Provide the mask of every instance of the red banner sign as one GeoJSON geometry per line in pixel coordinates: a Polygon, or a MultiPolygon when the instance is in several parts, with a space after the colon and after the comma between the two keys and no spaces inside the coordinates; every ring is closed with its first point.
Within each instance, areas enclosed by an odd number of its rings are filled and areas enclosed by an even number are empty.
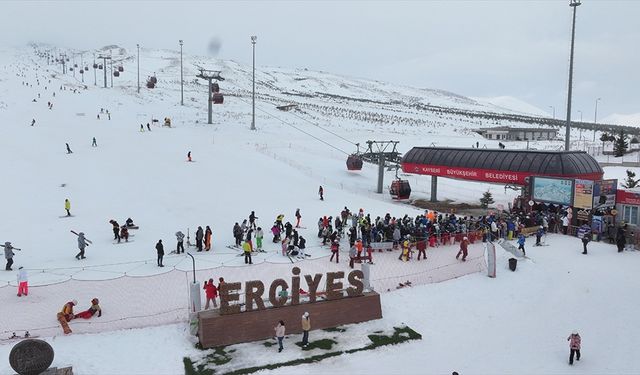
{"type": "MultiPolygon", "coordinates": [[[[533,175],[531,172],[517,172],[494,170],[454,167],[441,166],[410,163],[402,163],[402,168],[403,172],[408,173],[438,176],[468,180],[509,184],[522,185],[528,185],[525,179],[533,175]]],[[[592,173],[594,174],[574,175],[545,175],[543,176],[568,178],[577,178],[591,180],[600,180],[602,177],[602,173],[592,173]]]]}
{"type": "Polygon", "coordinates": [[[640,194],[622,190],[617,190],[616,195],[616,203],[620,204],[635,205],[640,205],[640,194]]]}

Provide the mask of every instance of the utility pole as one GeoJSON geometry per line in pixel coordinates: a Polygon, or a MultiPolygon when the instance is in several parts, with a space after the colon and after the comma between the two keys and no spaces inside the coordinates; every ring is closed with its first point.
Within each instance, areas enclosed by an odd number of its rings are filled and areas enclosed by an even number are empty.
{"type": "Polygon", "coordinates": [[[220,76],[221,71],[216,71],[200,68],[200,74],[196,75],[196,77],[204,79],[208,81],[208,87],[207,85],[208,93],[208,124],[212,124],[212,80],[214,79],[222,81],[225,79],[220,76]]]}
{"type": "Polygon", "coordinates": [[[104,81],[104,88],[107,88],[107,68],[106,61],[107,59],[111,60],[111,57],[109,56],[98,56],[99,59],[103,59],[103,63],[104,81]]]}
{"type": "Polygon", "coordinates": [[[140,48],[139,44],[135,45],[137,46],[137,93],[140,93],[140,48]]]}
{"type": "Polygon", "coordinates": [[[565,136],[565,151],[570,151],[570,138],[571,116],[572,85],[573,75],[574,42],[575,40],[575,31],[576,11],[578,6],[582,4],[580,0],[571,0],[570,5],[573,9],[572,29],[571,44],[570,56],[569,79],[568,89],[567,108],[566,133],[565,136]]]}
{"type": "Polygon", "coordinates": [[[252,63],[253,68],[252,81],[253,81],[252,100],[252,115],[251,130],[256,130],[255,123],[255,45],[257,40],[257,36],[251,36],[252,49],[253,53],[252,51],[253,59],[252,57],[253,65],[252,63]]]}
{"type": "Polygon", "coordinates": [[[596,134],[596,127],[595,127],[597,123],[597,117],[598,101],[602,100],[600,99],[602,98],[597,98],[595,102],[595,106],[594,121],[594,127],[593,142],[595,142],[596,134]]]}
{"type": "MultiPolygon", "coordinates": [[[[181,103],[182,107],[184,105],[183,94],[183,40],[179,40],[180,48],[180,66],[181,88],[181,103]]],[[[209,124],[211,124],[211,97],[209,97],[209,124]]],[[[209,96],[211,96],[211,82],[209,79],[209,96]]]]}
{"type": "Polygon", "coordinates": [[[63,75],[64,74],[66,74],[66,54],[60,54],[60,60],[62,64],[63,75]]]}

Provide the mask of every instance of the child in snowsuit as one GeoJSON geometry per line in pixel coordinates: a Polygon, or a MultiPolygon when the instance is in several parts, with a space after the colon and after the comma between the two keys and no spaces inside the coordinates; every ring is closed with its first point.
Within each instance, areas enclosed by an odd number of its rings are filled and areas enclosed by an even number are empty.
{"type": "Polygon", "coordinates": [[[330,260],[330,262],[333,261],[334,255],[336,258],[336,263],[339,263],[339,243],[336,241],[334,241],[331,245],[331,250],[332,254],[330,260]]]}
{"type": "Polygon", "coordinates": [[[97,313],[98,313],[98,317],[101,317],[101,309],[99,305],[99,301],[96,297],[91,300],[91,306],[88,310],[84,311],[81,312],[75,315],[75,319],[76,318],[90,319],[92,317],[97,313]]]}
{"type": "Polygon", "coordinates": [[[274,236],[273,241],[275,243],[277,243],[279,240],[280,242],[280,235],[281,231],[279,225],[278,227],[277,222],[271,229],[273,236],[274,236]]]}
{"type": "Polygon", "coordinates": [[[120,238],[125,239],[125,242],[128,242],[129,234],[128,230],[126,226],[122,226],[120,230],[120,238]]]}
{"type": "Polygon", "coordinates": [[[522,250],[524,256],[526,256],[525,246],[524,248],[524,246],[526,241],[526,236],[525,238],[524,234],[519,234],[517,244],[518,242],[518,250],[522,250]]]}
{"type": "Polygon", "coordinates": [[[216,299],[218,293],[218,289],[217,288],[213,282],[213,278],[209,279],[208,284],[206,280],[203,288],[205,290],[206,300],[205,306],[205,310],[210,308],[209,307],[209,303],[212,302],[213,306],[217,308],[217,304],[216,299]]]}
{"type": "Polygon", "coordinates": [[[468,254],[468,243],[469,245],[468,237],[465,236],[460,244],[460,249],[456,256],[456,258],[457,260],[461,254],[462,256],[462,261],[466,261],[466,258],[468,254]]]}
{"type": "Polygon", "coordinates": [[[258,227],[256,233],[256,246],[258,251],[262,251],[262,243],[264,235],[263,231],[262,231],[261,227],[258,227]]]}

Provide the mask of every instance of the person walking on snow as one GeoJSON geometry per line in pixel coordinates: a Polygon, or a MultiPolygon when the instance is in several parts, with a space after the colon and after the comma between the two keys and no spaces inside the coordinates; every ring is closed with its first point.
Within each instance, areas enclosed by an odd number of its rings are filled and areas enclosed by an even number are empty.
{"type": "Polygon", "coordinates": [[[535,246],[541,246],[541,239],[544,234],[544,227],[541,225],[536,232],[536,241],[535,246]]]}
{"type": "Polygon", "coordinates": [[[586,224],[584,224],[579,228],[577,236],[582,240],[583,246],[583,250],[582,254],[587,254],[587,245],[589,242],[590,238],[589,234],[590,230],[589,226],[586,224]]]}
{"type": "Polygon", "coordinates": [[[626,230],[625,230],[627,225],[625,223],[625,227],[618,227],[616,235],[616,242],[617,248],[619,253],[623,251],[625,247],[626,243],[626,230]]]}
{"type": "Polygon", "coordinates": [[[203,240],[204,234],[203,230],[201,226],[198,226],[198,228],[196,232],[196,243],[197,251],[200,252],[202,251],[203,247],[203,240]]]}
{"type": "Polygon", "coordinates": [[[285,334],[285,325],[284,321],[280,320],[277,326],[274,328],[279,347],[277,352],[282,352],[283,348],[283,341],[285,334]]]}
{"type": "Polygon", "coordinates": [[[335,255],[336,259],[336,263],[339,263],[339,244],[337,241],[333,241],[331,245],[331,250],[332,254],[330,260],[330,262],[332,262],[335,255]]]}
{"type": "Polygon", "coordinates": [[[310,313],[306,312],[302,315],[301,323],[302,329],[303,330],[302,347],[305,348],[309,346],[308,340],[309,332],[311,328],[311,324],[309,314],[310,313]]]}
{"type": "Polygon", "coordinates": [[[466,258],[468,254],[468,243],[469,245],[468,237],[465,236],[460,244],[460,249],[456,256],[456,260],[457,259],[462,255],[462,261],[466,261],[466,258]]]}
{"type": "Polygon", "coordinates": [[[13,251],[12,252],[13,249],[17,250],[21,250],[17,248],[16,248],[11,245],[11,242],[5,242],[5,244],[0,246],[4,247],[4,252],[6,261],[7,261],[5,269],[7,271],[11,271],[12,269],[11,267],[13,263],[13,256],[15,255],[13,251]]]}
{"type": "Polygon", "coordinates": [[[252,264],[252,262],[251,251],[252,251],[250,243],[247,241],[245,241],[242,246],[243,248],[244,258],[245,264],[252,264]]]}
{"type": "Polygon", "coordinates": [[[71,216],[70,210],[71,206],[69,199],[65,199],[65,206],[64,206],[67,213],[67,216],[71,216]]]}
{"type": "Polygon", "coordinates": [[[233,231],[233,235],[235,239],[235,245],[236,247],[240,247],[242,239],[243,232],[242,229],[238,223],[236,222],[232,230],[233,231]]]}
{"type": "Polygon", "coordinates": [[[519,246],[518,245],[518,250],[522,250],[524,256],[526,257],[526,253],[525,248],[526,237],[522,233],[518,235],[518,239],[517,242],[519,246]]]}
{"type": "Polygon", "coordinates": [[[300,228],[300,224],[301,216],[300,210],[301,209],[297,208],[295,213],[296,221],[296,228],[300,228]]]}
{"type": "Polygon", "coordinates": [[[185,235],[180,231],[179,231],[175,233],[177,241],[177,245],[176,252],[177,254],[184,253],[184,239],[185,235]]]}
{"type": "Polygon", "coordinates": [[[205,233],[205,237],[204,241],[205,245],[205,251],[209,251],[211,248],[211,243],[212,231],[209,226],[206,226],[205,233]]]}
{"type": "Polygon", "coordinates": [[[69,154],[73,153],[71,149],[70,148],[69,144],[67,143],[65,143],[66,145],[67,154],[69,154]]]}
{"type": "Polygon", "coordinates": [[[34,125],[36,121],[35,119],[32,119],[31,126],[35,126],[34,125]]]}
{"type": "Polygon", "coordinates": [[[19,269],[17,276],[18,289],[17,296],[20,297],[24,294],[26,297],[28,294],[28,280],[27,271],[21,266],[19,269]]]}
{"type": "Polygon", "coordinates": [[[212,278],[210,278],[208,282],[206,281],[205,281],[203,289],[205,290],[206,300],[205,306],[205,310],[209,309],[209,305],[211,301],[213,305],[213,306],[217,308],[217,304],[216,299],[218,292],[217,288],[214,283],[212,278]]]}
{"type": "Polygon", "coordinates": [[[581,346],[581,338],[577,330],[574,330],[567,339],[567,341],[569,341],[570,350],[569,365],[573,365],[574,354],[575,356],[576,354],[576,360],[579,361],[581,356],[580,352],[581,346]]]}
{"type": "Polygon", "coordinates": [[[78,247],[80,251],[76,256],[76,259],[80,260],[81,259],[85,259],[84,253],[85,249],[89,245],[86,240],[85,236],[83,232],[79,232],[81,233],[78,233],[78,238],[77,243],[78,241],[78,247]]]}
{"type": "Polygon", "coordinates": [[[164,267],[162,263],[163,263],[164,250],[161,238],[156,245],[155,247],[157,251],[157,263],[158,267],[164,267]]]}
{"type": "Polygon", "coordinates": [[[187,155],[188,161],[191,162],[192,162],[191,151],[189,151],[187,155]]]}
{"type": "Polygon", "coordinates": [[[321,202],[322,201],[324,200],[323,197],[323,187],[321,186],[320,185],[318,193],[320,197],[321,202]]]}
{"type": "Polygon", "coordinates": [[[112,230],[114,234],[114,240],[117,240],[119,244],[120,242],[120,235],[119,237],[120,228],[119,224],[114,220],[113,219],[108,222],[111,224],[112,224],[112,230]]]}
{"type": "Polygon", "coordinates": [[[567,215],[563,216],[562,220],[563,234],[565,234],[566,235],[568,231],[568,228],[570,221],[567,215]]]}
{"type": "Polygon", "coordinates": [[[92,142],[92,147],[97,147],[97,142],[95,137],[93,137],[92,142]]]}

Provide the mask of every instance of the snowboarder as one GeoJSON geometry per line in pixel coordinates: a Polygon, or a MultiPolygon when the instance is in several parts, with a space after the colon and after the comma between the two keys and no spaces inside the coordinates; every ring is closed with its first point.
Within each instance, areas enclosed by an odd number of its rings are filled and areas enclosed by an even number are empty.
{"type": "Polygon", "coordinates": [[[518,246],[518,250],[522,250],[524,256],[526,257],[526,253],[525,248],[526,236],[525,238],[524,234],[520,233],[518,236],[518,241],[517,239],[518,246]]]}
{"type": "Polygon", "coordinates": [[[569,364],[573,366],[573,363],[574,355],[576,355],[576,360],[579,361],[581,356],[580,352],[581,346],[581,338],[577,330],[574,330],[567,339],[569,342],[570,347],[570,351],[569,364]]]}
{"type": "Polygon", "coordinates": [[[79,232],[81,233],[78,233],[78,247],[80,251],[76,256],[76,259],[80,260],[81,259],[85,259],[84,252],[86,247],[89,246],[83,232],[79,232]]]}
{"type": "Polygon", "coordinates": [[[101,317],[101,313],[102,313],[101,309],[99,305],[99,301],[96,297],[91,300],[91,307],[88,309],[79,313],[74,316],[76,318],[90,319],[92,317],[97,313],[98,313],[98,317],[101,317]]]}
{"type": "Polygon", "coordinates": [[[211,248],[211,243],[212,231],[209,226],[206,226],[205,233],[204,244],[205,242],[205,251],[209,251],[211,248]]]}
{"type": "Polygon", "coordinates": [[[71,149],[70,148],[69,144],[67,143],[65,143],[66,145],[67,154],[69,154],[73,153],[71,149]]]}
{"type": "Polygon", "coordinates": [[[252,251],[251,246],[248,241],[245,241],[242,245],[244,253],[244,258],[245,264],[252,264],[251,251],[252,251]]]}
{"type": "Polygon", "coordinates": [[[311,324],[309,314],[308,312],[305,312],[302,316],[301,324],[303,332],[302,345],[303,348],[307,348],[309,345],[308,340],[309,332],[311,328],[311,324]]]}
{"type": "Polygon", "coordinates": [[[191,151],[189,151],[187,155],[188,161],[191,162],[192,162],[191,151]]]}
{"type": "Polygon", "coordinates": [[[20,297],[24,294],[26,297],[28,294],[28,279],[27,272],[22,265],[19,269],[17,276],[18,288],[17,296],[20,297]]]}
{"type": "Polygon", "coordinates": [[[182,252],[180,251],[181,249],[183,254],[184,252],[184,243],[183,243],[185,235],[180,231],[179,231],[175,233],[177,241],[177,244],[176,253],[179,254],[182,252]]]}
{"type": "Polygon", "coordinates": [[[6,265],[5,270],[10,271],[13,269],[11,267],[13,263],[13,256],[15,255],[13,251],[12,252],[13,249],[17,250],[21,250],[17,248],[16,248],[11,245],[11,242],[5,242],[5,244],[0,246],[4,247],[4,252],[6,261],[7,261],[6,265]]]}
{"type": "Polygon", "coordinates": [[[263,231],[260,226],[259,228],[258,226],[256,233],[256,246],[258,251],[262,251],[262,243],[264,235],[263,231]]]}
{"type": "Polygon", "coordinates": [[[249,228],[253,227],[253,229],[256,229],[256,225],[255,221],[258,217],[255,216],[255,212],[253,211],[251,211],[251,213],[249,216],[249,228]]]}
{"type": "Polygon", "coordinates": [[[203,247],[203,240],[204,234],[203,230],[201,226],[198,226],[198,228],[196,232],[196,243],[197,251],[200,252],[202,251],[203,247]]]}
{"type": "Polygon", "coordinates": [[[320,185],[318,193],[320,197],[321,202],[322,201],[324,200],[323,195],[323,187],[321,186],[320,185]]]}
{"type": "Polygon", "coordinates": [[[155,247],[157,251],[157,263],[158,267],[164,267],[162,263],[163,263],[164,250],[161,238],[156,245],[155,247]]]}
{"type": "Polygon", "coordinates": [[[112,230],[114,234],[114,240],[117,240],[119,244],[120,242],[120,234],[119,236],[120,231],[120,227],[118,223],[114,220],[113,219],[108,222],[111,224],[112,224],[112,230]]]}
{"type": "Polygon", "coordinates": [[[301,209],[297,208],[295,213],[296,221],[296,228],[300,228],[300,224],[301,216],[300,210],[301,209]]]}
{"type": "Polygon", "coordinates": [[[77,304],[77,300],[74,300],[67,302],[59,313],[57,313],[57,318],[59,322],[62,327],[65,334],[70,334],[72,332],[67,323],[76,317],[73,312],[73,307],[77,304]]]}
{"type": "Polygon", "coordinates": [[[217,304],[216,299],[218,292],[218,290],[211,277],[208,281],[209,282],[205,281],[203,289],[205,290],[206,300],[205,306],[205,310],[209,309],[209,305],[211,301],[213,305],[213,306],[217,308],[217,304]]]}
{"type": "Polygon", "coordinates": [[[67,213],[67,216],[71,216],[70,210],[71,206],[69,199],[65,199],[65,209],[67,213]]]}
{"type": "Polygon", "coordinates": [[[93,137],[92,140],[92,147],[97,147],[97,142],[95,137],[93,137]]]}
{"type": "Polygon", "coordinates": [[[274,328],[275,332],[278,341],[279,349],[278,347],[278,352],[282,352],[283,348],[283,341],[285,334],[285,325],[284,321],[280,320],[277,326],[274,328]]]}
{"type": "Polygon", "coordinates": [[[469,242],[468,237],[465,236],[460,244],[460,249],[456,256],[456,260],[457,259],[462,255],[462,261],[466,261],[466,258],[468,254],[468,246],[469,242]]]}

